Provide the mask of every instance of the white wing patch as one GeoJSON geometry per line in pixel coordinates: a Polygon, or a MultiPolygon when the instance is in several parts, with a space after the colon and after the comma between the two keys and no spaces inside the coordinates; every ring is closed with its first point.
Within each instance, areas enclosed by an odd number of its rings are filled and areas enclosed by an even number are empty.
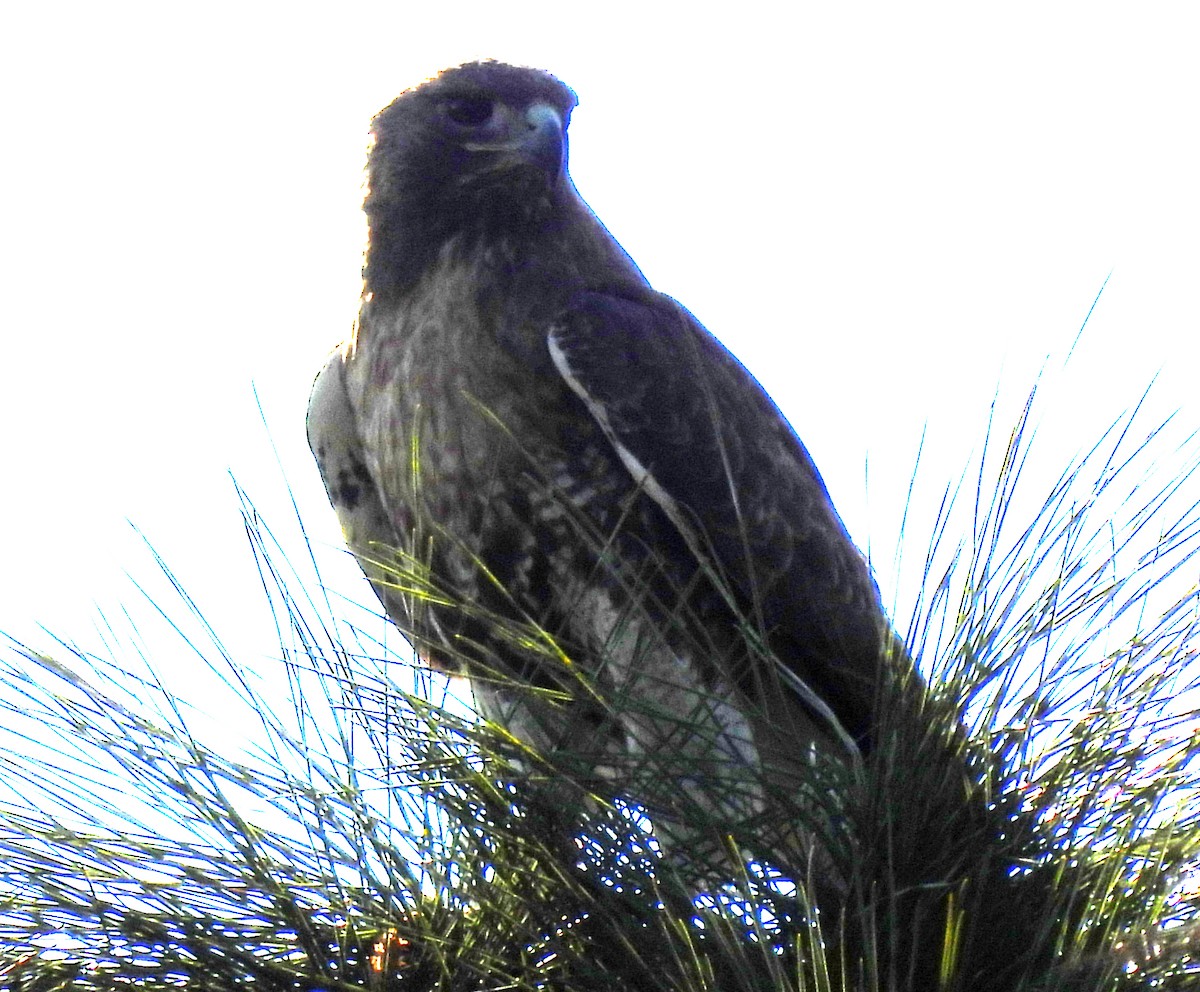
{"type": "Polygon", "coordinates": [[[333,354],[315,380],[308,405],[307,422],[308,439],[328,495],[335,511],[347,545],[359,562],[388,613],[399,621],[398,606],[385,590],[396,578],[383,564],[400,545],[395,529],[383,505],[367,464],[358,432],[355,414],[345,387],[343,352],[339,350],[333,354]]]}

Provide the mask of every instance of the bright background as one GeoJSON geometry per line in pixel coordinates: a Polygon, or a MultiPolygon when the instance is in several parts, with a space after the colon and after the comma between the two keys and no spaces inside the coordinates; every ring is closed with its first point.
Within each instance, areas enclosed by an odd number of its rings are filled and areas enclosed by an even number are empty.
{"type": "MultiPolygon", "coordinates": [[[[550,68],[581,94],[572,129],[572,173],[584,195],[658,288],[680,298],[760,376],[807,442],[856,541],[872,550],[887,598],[896,593],[892,563],[907,486],[923,431],[922,475],[934,490],[960,473],[979,443],[998,386],[1003,433],[1048,354],[1054,386],[1043,409],[1044,471],[1054,474],[1160,374],[1147,424],[1178,408],[1181,424],[1198,426],[1200,227],[1200,20],[1186,4],[800,5],[737,3],[704,14],[696,5],[520,3],[240,3],[10,4],[0,19],[0,326],[6,355],[0,398],[0,629],[44,646],[35,624],[88,645],[98,603],[111,616],[155,568],[126,521],[138,525],[192,592],[217,631],[249,660],[271,654],[274,637],[237,513],[231,470],[272,525],[288,530],[288,481],[331,584],[348,595],[370,596],[340,542],[303,435],[310,380],[355,317],[364,229],[358,207],[369,117],[401,90],[443,67],[484,55],[550,68]],[[1065,374],[1061,362],[1108,274],[1112,275],[1065,374]]],[[[909,552],[918,564],[935,507],[921,502],[909,552]]]]}

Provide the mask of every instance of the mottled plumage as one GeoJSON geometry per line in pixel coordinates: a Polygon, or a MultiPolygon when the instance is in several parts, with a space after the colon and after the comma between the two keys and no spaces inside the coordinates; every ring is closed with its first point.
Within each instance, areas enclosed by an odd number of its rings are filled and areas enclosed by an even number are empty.
{"type": "Polygon", "coordinates": [[[472,679],[482,712],[542,749],[576,755],[670,820],[673,794],[696,799],[727,821],[758,814],[764,787],[799,788],[814,748],[869,748],[887,625],[869,571],[834,510],[816,468],[793,430],[749,373],[678,303],[656,292],[575,191],[566,169],[566,134],[575,94],[549,74],[492,62],[455,68],[402,95],[375,118],[366,204],[370,230],[363,305],[355,333],[318,377],[308,415],[310,441],[347,538],[393,619],[430,663],[462,669],[472,679]],[[575,679],[588,672],[594,694],[575,679]]]}

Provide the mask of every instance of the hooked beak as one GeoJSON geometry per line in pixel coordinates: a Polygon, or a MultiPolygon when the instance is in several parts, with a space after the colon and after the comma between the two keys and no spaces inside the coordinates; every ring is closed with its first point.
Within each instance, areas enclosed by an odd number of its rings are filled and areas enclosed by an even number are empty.
{"type": "Polygon", "coordinates": [[[490,152],[498,156],[494,168],[510,168],[514,166],[533,166],[545,175],[553,185],[563,168],[565,153],[565,137],[562,117],[554,107],[544,103],[536,103],[529,106],[523,113],[510,111],[498,140],[466,143],[463,147],[472,152],[490,152]]]}

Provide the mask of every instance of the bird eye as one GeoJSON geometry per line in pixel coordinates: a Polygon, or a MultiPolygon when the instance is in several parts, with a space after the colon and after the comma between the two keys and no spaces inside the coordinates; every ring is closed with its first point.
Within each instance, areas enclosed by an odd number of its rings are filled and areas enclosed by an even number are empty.
{"type": "Polygon", "coordinates": [[[471,126],[481,125],[489,120],[493,112],[493,104],[491,100],[485,97],[458,97],[448,101],[446,109],[447,114],[452,121],[460,125],[471,126]]]}

